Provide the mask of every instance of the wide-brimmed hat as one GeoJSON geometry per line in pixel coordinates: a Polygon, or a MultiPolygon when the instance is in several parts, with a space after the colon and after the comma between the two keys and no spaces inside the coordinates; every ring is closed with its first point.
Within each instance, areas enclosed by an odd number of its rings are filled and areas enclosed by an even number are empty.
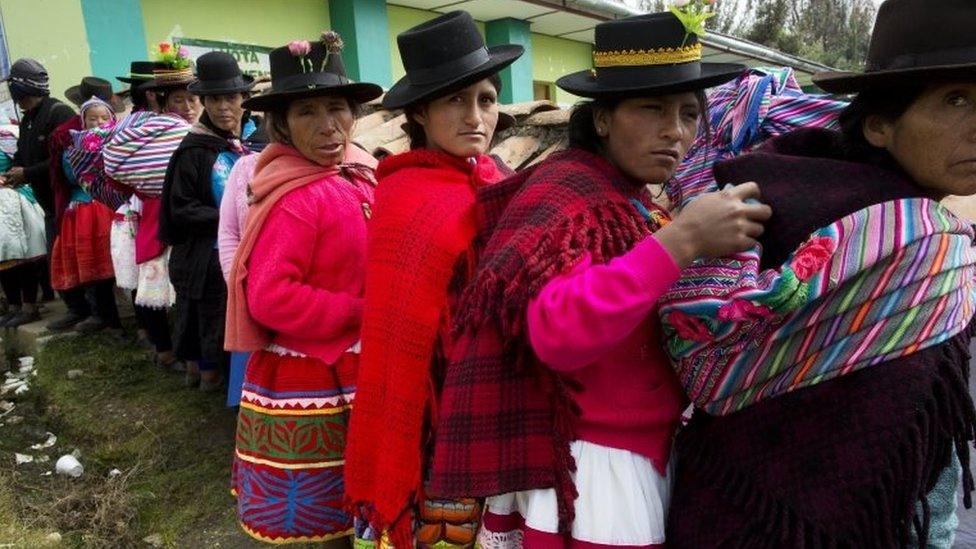
{"type": "Polygon", "coordinates": [[[254,84],[253,76],[243,74],[235,58],[226,52],[213,51],[200,56],[196,61],[196,74],[197,80],[188,86],[188,91],[200,96],[226,94],[250,91],[254,84]]]}
{"type": "Polygon", "coordinates": [[[813,82],[828,92],[842,94],[859,92],[869,88],[884,88],[909,83],[958,79],[976,82],[976,3],[971,0],[888,0],[881,5],[876,20],[864,72],[825,72],[814,75],[813,82]]]}
{"type": "Polygon", "coordinates": [[[503,45],[487,47],[472,17],[465,11],[452,11],[397,35],[398,46],[406,73],[383,97],[383,106],[388,109],[401,108],[407,105],[433,99],[452,90],[459,89],[499,72],[517,60],[525,51],[520,45],[503,45]]]}
{"type": "Polygon", "coordinates": [[[274,49],[269,55],[271,78],[271,89],[244,102],[245,109],[257,111],[267,111],[282,107],[297,99],[334,94],[342,95],[363,104],[382,95],[382,88],[376,84],[351,81],[347,76],[341,56],[342,38],[334,31],[323,32],[320,42],[295,41],[286,46],[274,49]]]}
{"type": "Polygon", "coordinates": [[[118,76],[116,79],[127,84],[134,85],[142,83],[152,79],[154,70],[167,68],[164,63],[151,61],[134,61],[130,63],[130,73],[126,76],[118,76]]]}
{"type": "Polygon", "coordinates": [[[730,81],[740,75],[747,67],[739,64],[702,62],[702,46],[696,34],[687,32],[680,20],[669,11],[599,23],[595,28],[595,42],[593,50],[593,69],[569,74],[557,80],[557,87],[579,96],[593,98],[617,96],[659,95],[704,89],[730,81]]]}
{"type": "Polygon", "coordinates": [[[86,101],[93,97],[96,97],[106,102],[111,102],[113,94],[112,86],[110,82],[106,80],[92,76],[85,76],[79,84],[68,88],[65,92],[65,97],[71,102],[80,107],[86,101]]]}

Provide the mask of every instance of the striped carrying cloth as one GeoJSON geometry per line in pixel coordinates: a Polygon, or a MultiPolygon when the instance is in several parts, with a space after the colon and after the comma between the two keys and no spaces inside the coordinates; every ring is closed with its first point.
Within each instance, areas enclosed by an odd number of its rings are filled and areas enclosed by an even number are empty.
{"type": "Polygon", "coordinates": [[[120,121],[113,136],[106,144],[103,150],[105,173],[121,184],[131,188],[142,197],[157,197],[161,195],[165,174],[170,158],[190,129],[190,125],[180,117],[170,114],[157,114],[150,112],[137,112],[120,121]]]}
{"type": "Polygon", "coordinates": [[[102,153],[105,145],[115,134],[117,130],[117,125],[114,121],[109,124],[99,127],[81,131],[70,130],[72,145],[66,149],[64,159],[70,167],[76,178],[79,185],[94,199],[104,204],[112,210],[118,209],[128,198],[129,193],[123,191],[118,184],[106,176],[102,153]]]}
{"type": "Polygon", "coordinates": [[[780,268],[759,271],[760,249],[730,257],[699,262],[686,269],[680,281],[659,301],[668,348],[682,384],[697,406],[714,415],[727,415],[764,399],[783,394],[935,346],[961,333],[974,315],[976,264],[973,228],[930,199],[914,198],[883,202],[857,211],[813,233],[780,268]]]}
{"type": "Polygon", "coordinates": [[[701,134],[676,172],[672,183],[666,188],[672,204],[682,206],[699,194],[718,190],[711,167],[716,163],[749,151],[767,139],[801,128],[836,128],[838,114],[847,106],[845,102],[803,92],[796,80],[792,68],[759,68],[750,70],[737,79],[719,87],[709,94],[709,120],[712,131],[709,135],[701,134]]]}

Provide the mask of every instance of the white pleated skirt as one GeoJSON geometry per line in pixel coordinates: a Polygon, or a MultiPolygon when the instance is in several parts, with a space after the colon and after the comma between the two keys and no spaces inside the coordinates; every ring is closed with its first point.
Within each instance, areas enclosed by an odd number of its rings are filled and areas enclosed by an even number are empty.
{"type": "MultiPolygon", "coordinates": [[[[668,504],[670,497],[673,464],[669,464],[665,477],[658,473],[649,459],[626,450],[607,447],[584,441],[574,441],[570,446],[577,468],[574,478],[579,495],[575,502],[575,518],[572,528],[572,539],[586,543],[610,546],[652,546],[664,543],[668,504]]],[[[491,525],[507,522],[498,518],[517,516],[525,528],[538,532],[556,534],[558,530],[558,511],[555,489],[538,489],[489,497],[486,502],[486,521],[478,540],[483,549],[511,549],[522,545],[522,529],[492,529],[491,525]]]]}

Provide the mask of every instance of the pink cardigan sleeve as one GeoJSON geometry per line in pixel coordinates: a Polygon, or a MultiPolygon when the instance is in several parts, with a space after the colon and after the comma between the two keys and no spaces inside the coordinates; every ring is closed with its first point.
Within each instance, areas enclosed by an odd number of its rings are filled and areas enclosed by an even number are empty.
{"type": "Polygon", "coordinates": [[[248,184],[253,177],[253,172],[257,155],[249,155],[238,160],[229,174],[220,206],[217,241],[219,260],[225,281],[229,280],[230,270],[241,239],[241,228],[244,224],[238,206],[242,194],[246,193],[248,184]]]}
{"type": "Polygon", "coordinates": [[[568,274],[555,278],[547,283],[536,298],[530,301],[527,312],[528,333],[531,346],[543,363],[556,370],[569,371],[592,364],[616,347],[651,314],[659,297],[678,279],[680,271],[666,250],[652,237],[648,237],[629,252],[603,265],[592,265],[589,254],[568,274]]]}
{"type": "Polygon", "coordinates": [[[296,191],[284,197],[275,206],[266,219],[249,257],[246,293],[249,311],[254,320],[275,332],[308,339],[328,339],[351,328],[358,329],[362,316],[362,298],[346,293],[329,291],[306,284],[305,276],[314,266],[314,254],[310,252],[308,243],[317,241],[320,236],[315,216],[322,214],[304,200],[300,192],[296,191]]]}

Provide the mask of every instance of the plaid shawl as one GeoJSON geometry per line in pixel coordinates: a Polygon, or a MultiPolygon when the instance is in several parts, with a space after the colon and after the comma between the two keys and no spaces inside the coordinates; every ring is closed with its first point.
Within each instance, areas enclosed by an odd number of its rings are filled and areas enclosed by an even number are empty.
{"type": "Polygon", "coordinates": [[[160,114],[144,111],[132,114],[118,123],[116,130],[103,149],[103,157],[106,174],[114,180],[130,188],[143,197],[157,197],[161,196],[166,171],[170,159],[191,127],[184,119],[172,114],[160,114]]]}
{"type": "Polygon", "coordinates": [[[568,445],[574,438],[573,425],[577,411],[565,379],[542,365],[532,353],[525,334],[525,312],[529,302],[549,280],[569,271],[586,252],[597,265],[625,253],[659,226],[656,222],[645,220],[630,200],[640,198],[646,207],[653,208],[644,186],[629,179],[601,157],[572,148],[483,191],[478,196],[480,234],[475,245],[480,260],[472,282],[461,296],[455,321],[459,336],[446,373],[429,487],[431,492],[448,497],[479,497],[538,488],[556,488],[561,529],[565,531],[572,523],[576,490],[571,475],[575,467],[568,445]]]}
{"type": "Polygon", "coordinates": [[[384,531],[392,526],[391,543],[398,547],[412,544],[412,516],[405,512],[421,490],[424,415],[438,396],[432,393],[432,365],[442,324],[449,316],[449,289],[458,264],[477,233],[474,204],[477,189],[498,181],[504,176],[489,156],[480,156],[473,162],[423,148],[387,158],[377,168],[378,185],[373,216],[370,220],[362,334],[363,349],[357,380],[356,406],[350,423],[344,475],[349,500],[371,505],[370,523],[384,531]]]}

